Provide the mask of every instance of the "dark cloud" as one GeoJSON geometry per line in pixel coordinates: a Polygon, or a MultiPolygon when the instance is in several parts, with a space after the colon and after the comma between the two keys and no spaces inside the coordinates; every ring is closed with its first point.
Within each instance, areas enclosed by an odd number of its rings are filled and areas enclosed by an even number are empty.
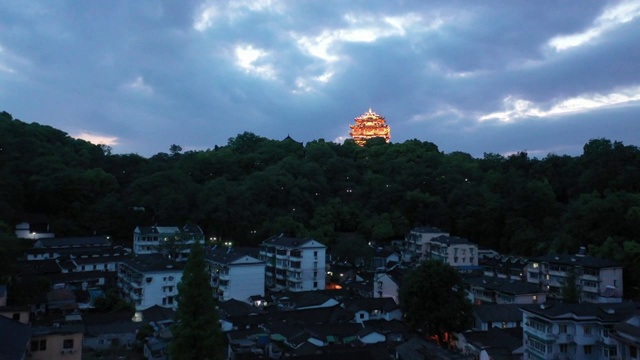
{"type": "Polygon", "coordinates": [[[553,38],[583,33],[603,23],[598,19],[606,9],[626,3],[594,1],[540,3],[516,1],[311,1],[131,1],[118,0],[109,2],[35,1],[30,2],[8,1],[0,3],[0,104],[17,118],[51,125],[75,135],[82,131],[119,139],[114,151],[152,155],[177,142],[186,149],[207,149],[247,130],[276,140],[289,134],[300,141],[346,136],[352,119],[370,108],[388,118],[394,143],[414,138],[435,142],[444,151],[464,151],[480,157],[485,152],[504,153],[523,150],[577,154],[589,138],[604,137],[639,145],[638,125],[633,120],[640,111],[640,63],[640,16],[609,26],[583,45],[557,52],[549,43],[553,38]],[[599,95],[603,106],[615,92],[628,97],[629,102],[562,115],[525,116],[506,122],[497,120],[477,121],[484,115],[512,110],[506,98],[525,100],[530,108],[548,112],[564,101],[586,102],[599,95]],[[208,26],[194,27],[204,9],[210,8],[208,26]],[[255,57],[238,66],[238,48],[255,57]]]}

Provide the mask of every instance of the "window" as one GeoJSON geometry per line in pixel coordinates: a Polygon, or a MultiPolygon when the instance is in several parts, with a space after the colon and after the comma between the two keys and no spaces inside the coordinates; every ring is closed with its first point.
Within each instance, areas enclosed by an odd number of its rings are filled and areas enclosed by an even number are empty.
{"type": "Polygon", "coordinates": [[[532,267],[536,269],[539,267],[539,264],[534,262],[533,264],[532,262],[532,267]]]}
{"type": "Polygon", "coordinates": [[[73,349],[74,345],[74,340],[72,339],[64,339],[63,342],[63,349],[73,349]]]}
{"type": "Polygon", "coordinates": [[[314,271],[313,273],[313,277],[316,278],[317,276],[317,271],[314,271]]]}
{"type": "Polygon", "coordinates": [[[20,320],[20,313],[13,313],[12,315],[12,319],[18,321],[20,320]]]}
{"type": "Polygon", "coordinates": [[[502,322],[502,327],[503,329],[507,328],[507,323],[506,322],[502,322]]]}
{"type": "Polygon", "coordinates": [[[566,324],[562,324],[560,325],[559,326],[559,332],[562,333],[567,333],[567,326],[566,324]]]}
{"type": "Polygon", "coordinates": [[[586,345],[582,348],[584,349],[584,354],[588,354],[587,355],[592,353],[593,347],[592,345],[586,345]]]}
{"type": "Polygon", "coordinates": [[[533,295],[532,298],[532,300],[534,303],[537,302],[537,295],[533,295]]]}
{"type": "Polygon", "coordinates": [[[314,251],[314,258],[317,258],[318,254],[318,251],[314,251]]]}
{"type": "Polygon", "coordinates": [[[360,313],[359,316],[360,319],[364,319],[364,313],[360,313]]]}
{"type": "Polygon", "coordinates": [[[567,353],[568,349],[568,345],[566,344],[560,344],[559,347],[560,352],[563,353],[567,353]]]}
{"type": "Polygon", "coordinates": [[[313,285],[314,288],[317,288],[318,286],[318,282],[314,282],[313,285]]]}
{"type": "Polygon", "coordinates": [[[638,354],[638,348],[634,346],[629,346],[629,354],[630,358],[637,358],[638,354]]]}
{"type": "Polygon", "coordinates": [[[583,327],[584,335],[591,335],[592,331],[590,326],[585,326],[583,327]]]}
{"type": "Polygon", "coordinates": [[[41,351],[45,351],[46,349],[46,339],[42,339],[40,340],[32,340],[31,343],[31,350],[32,352],[41,351]]]}
{"type": "Polygon", "coordinates": [[[316,262],[314,262],[313,265],[314,269],[317,268],[318,263],[316,262]]]}

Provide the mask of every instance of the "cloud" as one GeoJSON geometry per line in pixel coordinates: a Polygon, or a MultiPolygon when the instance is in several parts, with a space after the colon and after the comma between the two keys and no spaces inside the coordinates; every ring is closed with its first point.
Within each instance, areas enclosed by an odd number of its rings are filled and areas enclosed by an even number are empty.
{"type": "Polygon", "coordinates": [[[545,110],[542,106],[530,101],[509,96],[503,100],[505,110],[484,115],[479,117],[479,121],[494,120],[498,120],[504,122],[510,122],[520,119],[534,117],[543,118],[575,113],[586,112],[603,108],[621,105],[640,101],[640,86],[633,86],[619,89],[607,94],[599,94],[597,93],[585,94],[559,101],[557,101],[545,110]]]}
{"type": "Polygon", "coordinates": [[[197,11],[193,25],[193,28],[198,31],[201,32],[205,31],[213,25],[213,20],[218,14],[218,10],[213,2],[206,2],[201,5],[197,11]]]}
{"type": "Polygon", "coordinates": [[[153,94],[154,90],[150,85],[146,84],[144,78],[141,76],[137,76],[134,80],[124,85],[126,89],[127,89],[133,92],[142,94],[146,95],[150,95],[153,94]]]}
{"type": "Polygon", "coordinates": [[[568,35],[556,36],[549,41],[549,45],[559,52],[587,44],[609,31],[621,25],[629,22],[640,15],[640,1],[634,0],[628,0],[608,8],[594,21],[591,27],[579,33],[568,35]]]}
{"type": "Polygon", "coordinates": [[[248,73],[251,73],[266,79],[275,79],[275,71],[272,65],[263,63],[266,57],[270,56],[268,52],[262,49],[256,48],[250,44],[248,45],[237,45],[235,48],[235,55],[236,65],[243,69],[248,73]]]}
{"type": "Polygon", "coordinates": [[[97,145],[103,145],[114,146],[119,144],[119,140],[118,137],[98,134],[83,130],[78,133],[70,136],[90,142],[97,145]]]}

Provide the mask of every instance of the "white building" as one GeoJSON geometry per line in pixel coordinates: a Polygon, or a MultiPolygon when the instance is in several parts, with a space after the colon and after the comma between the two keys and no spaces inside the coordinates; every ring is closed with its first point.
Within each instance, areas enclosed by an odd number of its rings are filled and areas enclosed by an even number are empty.
{"type": "Polygon", "coordinates": [[[458,237],[445,235],[430,238],[426,242],[426,251],[425,258],[439,260],[448,264],[460,270],[470,270],[478,268],[478,248],[476,244],[472,243],[466,239],[458,237]]]}
{"type": "Polygon", "coordinates": [[[135,304],[136,310],[143,310],[155,305],[175,309],[177,308],[177,304],[176,297],[178,293],[177,285],[181,280],[184,263],[174,261],[166,259],[159,255],[141,255],[134,258],[125,259],[119,266],[118,271],[118,285],[125,298],[131,301],[135,304]]]}
{"type": "Polygon", "coordinates": [[[135,228],[133,236],[133,252],[136,254],[143,254],[166,253],[173,256],[173,252],[184,254],[189,252],[191,246],[197,241],[204,242],[204,234],[201,228],[197,225],[186,225],[181,227],[173,226],[139,226],[135,228]]]}
{"type": "Polygon", "coordinates": [[[427,242],[433,238],[444,235],[449,235],[448,233],[436,228],[428,227],[418,227],[410,231],[410,232],[405,238],[405,249],[402,260],[406,262],[419,261],[424,260],[427,253],[427,242]]]}
{"type": "Polygon", "coordinates": [[[208,264],[208,268],[211,278],[211,284],[214,289],[214,293],[220,301],[225,301],[233,299],[245,302],[250,302],[249,298],[253,296],[264,296],[265,288],[265,262],[248,255],[240,253],[231,248],[227,249],[214,250],[207,252],[205,258],[208,264]]]}
{"type": "Polygon", "coordinates": [[[260,257],[266,264],[266,270],[265,279],[267,287],[282,290],[298,291],[319,290],[325,288],[326,266],[325,262],[326,246],[316,240],[310,239],[290,238],[281,234],[267,239],[261,244],[260,257]]]}
{"type": "Polygon", "coordinates": [[[581,294],[581,301],[586,302],[602,303],[619,302],[623,299],[623,269],[620,264],[610,260],[585,255],[583,249],[577,255],[556,255],[552,254],[530,259],[526,269],[528,282],[541,285],[549,294],[549,298],[561,299],[562,289],[566,283],[571,272],[575,275],[576,285],[579,289],[581,294]]]}
{"type": "Polygon", "coordinates": [[[615,326],[638,311],[638,303],[629,302],[623,303],[604,304],[584,303],[578,304],[526,305],[521,308],[523,315],[523,327],[524,359],[577,359],[586,360],[605,359],[609,360],[626,359],[631,357],[619,357],[619,343],[613,335],[615,326]]]}

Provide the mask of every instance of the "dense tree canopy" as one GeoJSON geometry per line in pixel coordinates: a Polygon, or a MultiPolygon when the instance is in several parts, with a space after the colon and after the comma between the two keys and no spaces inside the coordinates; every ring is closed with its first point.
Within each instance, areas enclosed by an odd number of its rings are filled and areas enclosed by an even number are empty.
{"type": "Polygon", "coordinates": [[[609,238],[621,249],[627,241],[636,244],[640,236],[640,150],[636,147],[605,139],[594,139],[585,144],[583,154],[576,156],[550,154],[543,158],[532,158],[525,151],[507,156],[489,153],[478,159],[462,152],[442,153],[434,143],[414,139],[399,143],[371,141],[361,148],[349,139],[341,145],[320,139],[302,144],[288,137],[282,140],[272,140],[247,132],[230,139],[226,145],[203,151],[183,151],[179,145],[167,145],[169,153],[160,153],[148,158],[133,154],[115,154],[106,146],[96,146],[50,127],[16,120],[8,113],[0,112],[0,219],[11,228],[27,213],[46,213],[57,236],[108,234],[121,241],[130,241],[136,225],[197,223],[211,237],[233,240],[236,244],[253,246],[277,232],[314,237],[332,246],[341,232],[356,232],[367,240],[382,242],[403,237],[411,227],[422,225],[434,226],[500,252],[526,256],[577,251],[579,246],[601,246],[609,238]]]}
{"type": "Polygon", "coordinates": [[[400,307],[405,315],[405,320],[412,328],[423,331],[427,335],[442,338],[447,333],[462,331],[469,328],[472,322],[470,301],[466,298],[465,285],[459,272],[444,262],[433,260],[429,260],[410,271],[404,279],[399,290],[400,307]]]}

